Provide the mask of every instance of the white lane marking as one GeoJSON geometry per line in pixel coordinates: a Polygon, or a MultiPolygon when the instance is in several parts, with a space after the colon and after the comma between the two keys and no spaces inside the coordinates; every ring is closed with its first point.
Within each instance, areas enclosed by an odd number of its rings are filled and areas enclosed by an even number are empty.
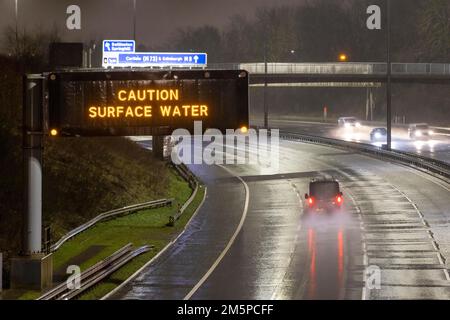
{"type": "MultiPolygon", "coordinates": [[[[439,262],[444,268],[442,269],[444,274],[447,281],[450,281],[450,276],[448,270],[447,270],[436,241],[432,235],[431,231],[429,230],[429,226],[423,214],[415,203],[403,192],[398,188],[392,184],[387,182],[386,182],[390,187],[398,192],[401,196],[405,198],[414,209],[416,213],[417,213],[424,227],[427,228],[428,233],[428,237],[429,237],[432,245],[436,252],[437,257],[439,262]]],[[[365,295],[364,288],[363,290],[363,298],[365,295]]],[[[343,172],[340,172],[345,175],[347,175],[343,172]]],[[[445,188],[445,187],[441,185],[441,187],[445,188]]],[[[339,171],[341,170],[336,170],[339,171]]]]}
{"type": "Polygon", "coordinates": [[[203,199],[199,205],[194,213],[184,227],[182,231],[175,239],[170,242],[156,255],[143,266],[134,273],[123,282],[117,287],[105,295],[99,300],[105,300],[111,297],[128,283],[138,276],[142,271],[150,265],[160,256],[171,246],[184,234],[187,228],[191,222],[197,214],[206,199],[207,193],[207,187],[205,186],[203,199]]]}
{"type": "MultiPolygon", "coordinates": [[[[294,237],[293,245],[289,253],[289,257],[286,262],[286,266],[285,270],[286,270],[278,285],[276,287],[272,295],[270,300],[276,300],[279,295],[280,288],[283,284],[284,278],[285,278],[292,260],[294,254],[296,250],[297,244],[302,226],[301,222],[299,222],[298,226],[297,226],[295,238],[294,237]]],[[[300,193],[297,187],[293,182],[292,184],[292,188],[296,194],[300,201],[300,213],[301,211],[300,218],[303,214],[303,201],[300,195],[300,193]]]]}
{"type": "MultiPolygon", "coordinates": [[[[450,281],[450,276],[447,269],[445,264],[442,258],[441,253],[437,245],[437,242],[429,229],[428,231],[428,235],[431,241],[433,248],[437,251],[436,253],[439,263],[443,266],[443,270],[445,277],[447,281],[450,281]]],[[[404,193],[397,188],[396,186],[392,185],[391,186],[391,187],[398,191],[401,194],[406,198],[409,203],[413,206],[415,210],[418,214],[421,219],[424,226],[428,228],[429,228],[429,225],[425,218],[423,214],[419,209],[417,205],[404,193]]]]}
{"type": "Polygon", "coordinates": [[[220,263],[231,247],[235,240],[237,236],[240,232],[245,221],[247,215],[249,202],[249,188],[246,182],[239,176],[235,174],[229,169],[221,165],[218,166],[222,168],[241,181],[244,186],[246,195],[245,199],[245,203],[242,216],[238,226],[234,233],[230,239],[227,245],[213,264],[210,268],[200,280],[184,298],[183,300],[189,300],[208,278],[220,263]]]}
{"type": "Polygon", "coordinates": [[[450,192],[450,188],[442,184],[440,179],[429,173],[409,167],[405,166],[408,170],[416,175],[426,179],[435,184],[441,187],[447,191],[450,192]]]}
{"type": "MultiPolygon", "coordinates": [[[[425,179],[444,189],[449,192],[450,192],[450,188],[440,182],[440,179],[429,173],[425,172],[421,170],[414,169],[410,167],[406,167],[407,169],[408,170],[416,175],[425,179]]],[[[441,255],[438,246],[436,245],[436,241],[432,236],[433,240],[432,242],[433,248],[439,253],[437,253],[440,264],[444,265],[444,267],[443,271],[447,280],[450,281],[450,275],[445,263],[444,262],[441,255]]]]}
{"type": "MultiPolygon", "coordinates": [[[[367,247],[365,239],[365,232],[364,223],[362,219],[362,212],[354,197],[349,189],[350,188],[347,188],[341,187],[345,190],[353,204],[358,214],[358,217],[360,221],[360,226],[362,243],[363,259],[364,270],[363,273],[363,283],[361,299],[366,300],[368,296],[368,289],[366,285],[367,277],[366,270],[368,266],[368,262],[367,247]]],[[[344,172],[340,172],[341,174],[346,175],[344,172]]]]}

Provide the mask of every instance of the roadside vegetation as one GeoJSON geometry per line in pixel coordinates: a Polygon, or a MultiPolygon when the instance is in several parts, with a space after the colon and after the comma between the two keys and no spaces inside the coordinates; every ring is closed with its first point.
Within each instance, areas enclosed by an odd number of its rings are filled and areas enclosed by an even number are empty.
{"type": "MultiPolygon", "coordinates": [[[[264,62],[265,55],[268,63],[276,62],[291,63],[338,62],[339,54],[344,53],[348,56],[348,62],[377,62],[382,63],[386,61],[386,27],[379,30],[368,30],[366,26],[367,10],[368,5],[380,5],[383,13],[386,1],[374,0],[316,0],[312,1],[299,1],[295,4],[266,6],[258,7],[254,15],[239,14],[229,19],[228,23],[222,27],[211,25],[188,28],[180,28],[166,44],[160,47],[160,51],[182,51],[189,48],[197,52],[208,52],[208,63],[264,62]]],[[[439,63],[448,63],[450,55],[450,0],[396,0],[391,2],[392,14],[392,62],[439,63]]],[[[267,100],[271,115],[322,117],[324,106],[328,107],[328,117],[355,116],[365,120],[366,88],[271,88],[267,100]]],[[[429,122],[437,125],[448,126],[447,120],[450,116],[450,98],[447,85],[403,84],[394,84],[393,89],[393,115],[405,116],[407,122],[429,122]]],[[[373,89],[375,101],[374,120],[385,121],[385,86],[373,89]]],[[[263,88],[250,88],[251,114],[261,118],[263,113],[263,88]]],[[[383,27],[385,22],[383,15],[383,27]]]]}
{"type": "MultiPolygon", "coordinates": [[[[200,204],[204,196],[205,188],[201,186],[194,199],[173,227],[168,226],[169,218],[190,196],[192,191],[188,185],[174,170],[169,173],[169,186],[168,195],[176,200],[173,205],[156,209],[144,210],[99,223],[67,242],[53,254],[54,274],[55,283],[63,282],[68,276],[65,271],[69,265],[78,265],[83,271],[105,258],[129,243],[133,244],[135,248],[145,245],[152,245],[152,250],[137,257],[97,285],[84,293],[78,298],[85,300],[100,299],[132,275],[152,258],[181,232],[200,204]]],[[[17,299],[36,299],[41,293],[37,291],[25,291],[17,299]]]]}
{"type": "MultiPolygon", "coordinates": [[[[102,212],[132,204],[174,196],[176,192],[173,186],[188,185],[174,177],[174,173],[161,161],[154,158],[151,153],[125,138],[46,138],[43,163],[43,225],[51,228],[51,236],[54,241],[68,231],[82,224],[102,212]]],[[[6,41],[15,50],[8,55],[0,55],[0,216],[0,250],[3,254],[4,267],[3,278],[4,287],[9,287],[9,259],[20,252],[23,202],[23,182],[21,121],[22,113],[22,74],[41,72],[46,69],[48,43],[58,39],[57,35],[49,35],[37,32],[32,35],[19,33],[18,43],[13,43],[12,30],[5,32],[6,41]]]]}

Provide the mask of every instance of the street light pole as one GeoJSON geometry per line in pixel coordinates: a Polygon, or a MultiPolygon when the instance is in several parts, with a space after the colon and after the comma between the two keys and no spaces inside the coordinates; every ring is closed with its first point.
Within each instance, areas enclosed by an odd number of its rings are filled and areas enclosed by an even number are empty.
{"type": "Polygon", "coordinates": [[[268,119],[268,112],[267,93],[267,75],[268,71],[267,58],[267,42],[265,39],[264,46],[264,85],[263,94],[264,120],[264,128],[267,129],[269,128],[268,119]]]}
{"type": "Polygon", "coordinates": [[[15,31],[16,49],[16,54],[17,56],[19,49],[18,38],[18,0],[15,0],[15,31]]]}
{"type": "Polygon", "coordinates": [[[392,125],[391,121],[392,116],[391,103],[392,94],[391,87],[391,71],[392,73],[391,64],[391,55],[390,51],[391,51],[390,45],[391,31],[391,13],[390,0],[386,0],[387,12],[387,25],[386,32],[387,62],[387,73],[386,96],[386,109],[387,115],[386,119],[387,123],[387,150],[391,150],[392,136],[392,125]]]}
{"type": "Polygon", "coordinates": [[[133,40],[136,41],[136,0],[133,0],[133,40]]]}

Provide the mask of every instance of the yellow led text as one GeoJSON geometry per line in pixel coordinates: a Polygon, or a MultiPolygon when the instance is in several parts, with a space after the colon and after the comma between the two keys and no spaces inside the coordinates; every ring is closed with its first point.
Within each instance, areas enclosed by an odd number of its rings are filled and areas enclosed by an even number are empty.
{"type": "Polygon", "coordinates": [[[129,106],[127,107],[119,106],[115,106],[99,107],[93,106],[89,108],[89,117],[92,118],[143,118],[141,117],[147,118],[152,117],[152,106],[137,106],[133,107],[129,106]]]}
{"type": "Polygon", "coordinates": [[[182,105],[181,107],[177,106],[166,105],[164,106],[160,106],[160,111],[162,116],[165,117],[176,117],[176,116],[180,117],[184,116],[185,117],[203,117],[208,116],[208,107],[205,105],[182,105]]]}
{"type": "Polygon", "coordinates": [[[152,89],[141,89],[139,90],[119,90],[117,94],[119,100],[122,101],[169,101],[167,100],[174,101],[179,101],[179,90],[177,89],[162,90],[152,89]]]}

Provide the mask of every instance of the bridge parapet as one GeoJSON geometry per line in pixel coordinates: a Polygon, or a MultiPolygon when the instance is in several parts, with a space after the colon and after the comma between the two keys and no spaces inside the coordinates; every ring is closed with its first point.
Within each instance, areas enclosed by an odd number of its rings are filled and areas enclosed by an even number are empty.
{"type": "MultiPolygon", "coordinates": [[[[384,75],[388,72],[386,63],[361,63],[353,62],[351,63],[267,63],[267,74],[290,74],[333,75],[384,75]]],[[[450,64],[440,63],[392,63],[392,74],[397,75],[450,75],[450,64]]],[[[212,64],[208,67],[220,69],[243,69],[252,74],[265,74],[265,62],[258,62],[256,63],[240,63],[218,64],[212,64]]]]}

